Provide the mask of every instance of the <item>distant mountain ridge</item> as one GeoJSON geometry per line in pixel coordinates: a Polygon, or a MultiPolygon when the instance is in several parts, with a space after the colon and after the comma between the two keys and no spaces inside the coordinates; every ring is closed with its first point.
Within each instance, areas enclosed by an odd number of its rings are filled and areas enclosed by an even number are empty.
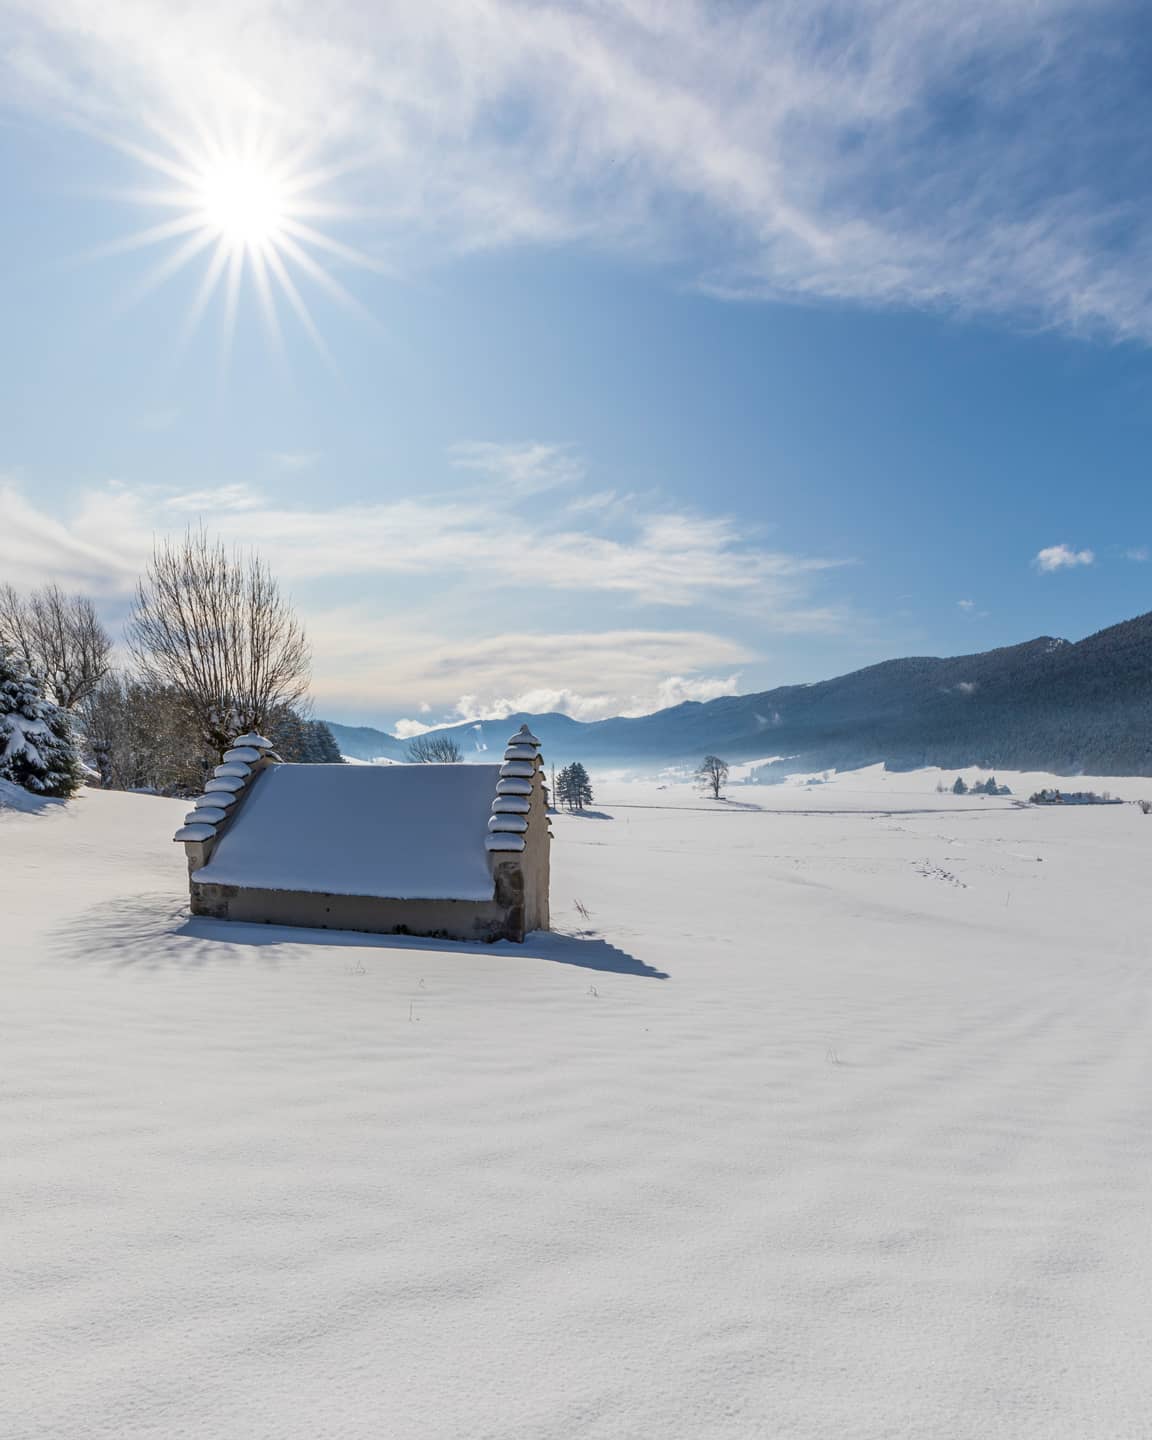
{"type": "MultiPolygon", "coordinates": [[[[1152,612],[1108,628],[1075,643],[1047,636],[991,651],[949,658],[918,657],[890,660],[827,681],[680,705],[640,717],[581,722],[559,714],[514,714],[496,721],[470,722],[431,732],[455,737],[469,758],[489,757],[525,721],[540,738],[549,763],[575,759],[632,768],[695,763],[707,752],[735,761],[785,755],[781,770],[844,768],[882,762],[897,770],[930,765],[1041,769],[1062,774],[1152,774],[1152,612]]],[[[361,759],[404,758],[404,743],[380,730],[329,723],[343,752],[361,759]]]]}

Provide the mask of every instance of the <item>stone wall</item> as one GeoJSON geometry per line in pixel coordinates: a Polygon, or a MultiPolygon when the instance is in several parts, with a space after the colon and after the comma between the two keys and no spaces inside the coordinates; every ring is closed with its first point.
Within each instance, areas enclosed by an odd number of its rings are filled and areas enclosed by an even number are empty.
{"type": "Polygon", "coordinates": [[[196,915],[231,921],[389,934],[407,934],[467,941],[524,940],[524,903],[516,901],[516,885],[506,886],[506,903],[494,901],[422,900],[324,894],[313,892],[271,890],[201,883],[191,876],[191,912],[196,915]]]}

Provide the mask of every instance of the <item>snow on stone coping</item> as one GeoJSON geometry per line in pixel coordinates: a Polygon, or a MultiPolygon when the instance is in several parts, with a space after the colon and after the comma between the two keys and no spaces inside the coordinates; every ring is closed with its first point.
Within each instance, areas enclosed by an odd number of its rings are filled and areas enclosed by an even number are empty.
{"type": "Polygon", "coordinates": [[[200,806],[189,812],[185,817],[186,824],[196,824],[200,823],[216,825],[226,819],[228,813],[224,808],[200,806]]]}
{"type": "Polygon", "coordinates": [[[528,821],[523,815],[512,815],[502,812],[498,812],[493,814],[488,823],[489,830],[495,832],[505,832],[524,833],[528,828],[528,821]]]}
{"type": "Polygon", "coordinates": [[[246,802],[214,850],[208,864],[195,873],[197,881],[265,889],[409,899],[491,900],[495,891],[486,856],[487,823],[499,773],[496,765],[440,765],[348,766],[293,764],[268,767],[253,780],[246,802]]]}
{"type": "Polygon", "coordinates": [[[247,763],[239,762],[229,762],[217,766],[214,770],[214,778],[235,778],[243,780],[247,780],[253,772],[247,763]]]}
{"type": "Polygon", "coordinates": [[[503,764],[500,768],[500,778],[513,777],[531,778],[535,772],[535,766],[526,762],[518,761],[511,761],[503,764]]]}
{"type": "Polygon", "coordinates": [[[531,801],[523,796],[500,795],[493,801],[492,808],[493,814],[500,813],[522,815],[530,812],[531,806],[531,801]]]}
{"type": "Polygon", "coordinates": [[[236,746],[226,751],[222,758],[225,763],[234,762],[242,762],[250,764],[254,764],[263,758],[263,750],[253,746],[236,746]]]}
{"type": "Polygon", "coordinates": [[[249,732],[234,739],[232,743],[234,747],[241,747],[245,746],[258,748],[262,750],[270,750],[274,748],[272,741],[254,732],[249,732]]]}
{"type": "Polygon", "coordinates": [[[525,849],[525,842],[522,836],[509,833],[488,834],[486,841],[486,848],[490,851],[503,851],[520,852],[525,849]]]}
{"type": "Polygon", "coordinates": [[[532,792],[532,784],[530,780],[518,778],[501,778],[496,786],[497,794],[501,796],[512,795],[530,796],[532,792]]]}
{"type": "MultiPolygon", "coordinates": [[[[234,795],[245,788],[246,778],[229,774],[229,775],[217,775],[205,784],[205,794],[230,793],[234,795]]],[[[221,769],[228,767],[217,767],[221,769]]]]}
{"type": "Polygon", "coordinates": [[[174,841],[187,842],[209,840],[217,833],[214,825],[207,823],[191,823],[185,825],[178,830],[173,837],[174,841]]]}
{"type": "Polygon", "coordinates": [[[523,724],[520,729],[508,742],[509,745],[528,745],[539,747],[542,743],[530,731],[527,724],[523,724]]]}
{"type": "Polygon", "coordinates": [[[536,750],[530,745],[510,744],[506,750],[504,756],[505,761],[535,761],[538,757],[536,750]]]}
{"type": "MultiPolygon", "coordinates": [[[[219,808],[232,806],[236,801],[236,793],[230,790],[217,790],[210,793],[206,793],[195,798],[192,805],[196,808],[219,808]]],[[[215,781],[209,783],[220,785],[226,783],[221,781],[215,781]]]]}

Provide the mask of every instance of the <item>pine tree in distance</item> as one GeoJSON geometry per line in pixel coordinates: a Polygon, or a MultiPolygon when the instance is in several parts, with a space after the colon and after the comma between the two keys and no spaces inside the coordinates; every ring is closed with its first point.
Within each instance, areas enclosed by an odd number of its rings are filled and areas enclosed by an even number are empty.
{"type": "Polygon", "coordinates": [[[345,763],[331,730],[325,722],[317,720],[304,721],[304,747],[308,763],[329,763],[336,764],[345,763]]]}
{"type": "Polygon", "coordinates": [[[589,777],[584,766],[578,762],[574,762],[561,770],[555,784],[555,803],[566,805],[569,811],[579,811],[593,802],[593,793],[589,777]]]}
{"type": "Polygon", "coordinates": [[[8,780],[38,795],[66,799],[78,789],[82,779],[82,771],[67,710],[46,699],[40,681],[11,650],[0,648],[0,779],[8,780]]]}

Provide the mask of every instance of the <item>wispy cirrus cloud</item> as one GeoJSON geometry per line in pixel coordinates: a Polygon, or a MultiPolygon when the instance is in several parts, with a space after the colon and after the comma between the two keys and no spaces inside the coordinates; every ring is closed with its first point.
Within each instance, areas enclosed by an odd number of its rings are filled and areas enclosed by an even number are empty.
{"type": "Polygon", "coordinates": [[[220,512],[252,510],[260,507],[263,502],[260,496],[245,485],[235,484],[170,495],[164,498],[163,504],[168,510],[214,516],[220,512]]]}
{"type": "Polygon", "coordinates": [[[202,522],[231,544],[256,546],[285,583],[305,593],[299,604],[314,646],[316,699],[333,714],[402,714],[428,707],[404,728],[409,735],[447,719],[482,719],[518,709],[556,709],[587,719],[643,713],[688,699],[708,699],[736,691],[742,668],[760,657],[726,631],[738,608],[765,634],[835,632],[845,621],[837,605],[816,602],[811,589],[832,561],[765,550],[743,536],[736,522],[666,510],[632,514],[624,534],[549,529],[528,496],[495,494],[464,505],[455,494],[320,510],[274,506],[241,485],[181,493],[113,484],[77,494],[66,516],[48,515],[11,481],[0,486],[0,573],[22,587],[54,580],[101,598],[110,615],[121,611],[159,536],[202,522]],[[628,605],[645,623],[559,632],[534,618],[541,594],[549,590],[580,596],[584,606],[607,601],[610,615],[628,605]],[[336,576],[361,578],[374,597],[354,605],[332,606],[327,581],[336,576]],[[421,604],[408,598],[407,581],[423,576],[434,598],[421,604]],[[660,629],[665,618],[688,612],[692,622],[660,629]]]}
{"type": "Polygon", "coordinates": [[[175,494],[117,484],[82,492],[68,520],[48,517],[12,485],[2,494],[8,526],[0,536],[0,562],[37,570],[43,579],[78,573],[76,557],[83,556],[95,584],[108,590],[124,584],[151,552],[154,536],[200,520],[229,543],[258,546],[276,573],[290,583],[359,576],[399,582],[410,576],[433,577],[479,594],[531,590],[610,595],[639,606],[678,609],[699,605],[750,611],[779,634],[835,630],[842,621],[836,608],[812,601],[812,586],[819,575],[843,561],[767,548],[732,517],[702,515],[668,506],[631,507],[608,525],[582,529],[562,511],[555,523],[521,492],[494,487],[466,497],[454,492],[329,507],[276,504],[241,484],[175,494]]]}
{"type": "Polygon", "coordinates": [[[1032,562],[1035,568],[1042,573],[1050,573],[1065,569],[1092,566],[1095,562],[1095,553],[1090,549],[1076,549],[1063,543],[1042,549],[1037,553],[1032,562]]]}
{"type": "Polygon", "coordinates": [[[79,502],[67,519],[61,519],[38,507],[15,480],[0,478],[0,574],[19,588],[29,588],[51,581],[100,596],[128,593],[136,578],[143,554],[138,526],[138,505],[112,485],[79,502]]]}
{"type": "Polygon", "coordinates": [[[519,443],[500,443],[488,441],[459,442],[449,447],[449,459],[454,467],[487,475],[516,494],[529,494],[579,482],[585,474],[585,467],[569,446],[535,442],[519,443]]]}
{"type": "Polygon", "coordinates": [[[181,117],[256,103],[291,137],[308,135],[336,160],[356,157],[355,198],[371,208],[377,239],[388,248],[443,253],[512,244],[594,244],[688,264],[701,283],[723,296],[830,300],[991,312],[1077,331],[1152,339],[1152,302],[1145,279],[1152,248],[1152,138],[1139,44],[1142,9],[1126,0],[859,0],[785,0],[724,6],[705,0],[440,0],[310,5],[301,0],[207,0],[194,7],[168,0],[8,0],[0,20],[3,87],[12,102],[57,115],[64,110],[112,128],[143,112],[181,117]]]}

